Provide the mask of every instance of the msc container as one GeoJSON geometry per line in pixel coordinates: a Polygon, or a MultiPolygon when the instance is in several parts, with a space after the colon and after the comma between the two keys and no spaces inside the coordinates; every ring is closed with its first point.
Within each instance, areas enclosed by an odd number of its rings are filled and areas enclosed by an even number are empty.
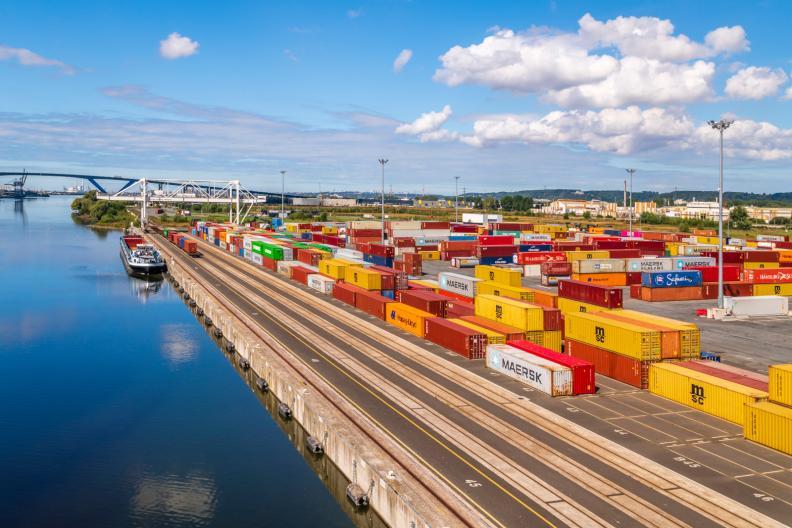
{"type": "Polygon", "coordinates": [[[594,346],[571,339],[565,339],[565,350],[570,356],[585,360],[594,364],[597,373],[641,389],[646,389],[648,385],[648,376],[649,366],[655,361],[641,361],[594,346]]]}
{"type": "Polygon", "coordinates": [[[620,310],[619,308],[611,309],[567,298],[559,297],[558,300],[558,307],[562,314],[565,314],[569,312],[590,313],[595,313],[603,311],[616,310],[620,310]]]}
{"type": "Polygon", "coordinates": [[[386,322],[387,322],[419,337],[423,337],[425,329],[425,319],[435,317],[430,313],[426,312],[398,302],[389,302],[386,306],[386,322]]]}
{"type": "Polygon", "coordinates": [[[725,380],[672,363],[655,363],[649,369],[649,390],[653,393],[726,420],[743,425],[745,418],[744,405],[767,399],[768,393],[725,380]]]}
{"type": "Polygon", "coordinates": [[[631,317],[630,315],[623,314],[624,311],[613,311],[611,312],[602,312],[597,315],[617,321],[625,322],[651,330],[656,331],[660,333],[661,349],[661,359],[679,359],[683,357],[681,351],[682,345],[679,330],[653,322],[631,317]]]}
{"type": "Polygon", "coordinates": [[[572,272],[584,274],[593,273],[622,273],[626,271],[626,265],[624,259],[585,259],[572,262],[572,272]]]}
{"type": "Polygon", "coordinates": [[[461,316],[461,319],[465,321],[501,334],[505,336],[506,340],[520,340],[525,338],[526,332],[514,327],[474,315],[461,316]]]}
{"type": "Polygon", "coordinates": [[[656,360],[661,358],[661,337],[659,332],[647,329],[629,322],[617,321],[604,317],[600,314],[578,313],[565,313],[565,334],[566,338],[582,342],[639,360],[656,360]]]}
{"type": "Polygon", "coordinates": [[[589,304],[611,309],[616,308],[621,308],[623,305],[623,292],[621,288],[610,287],[573,280],[566,280],[558,282],[558,293],[559,299],[564,298],[571,299],[589,304]]]}
{"type": "Polygon", "coordinates": [[[570,369],[572,373],[572,395],[587,394],[592,394],[596,392],[595,377],[595,368],[592,362],[573,357],[565,354],[562,354],[531,342],[523,340],[514,340],[507,343],[509,345],[528,353],[554,362],[570,369]]]}
{"type": "Polygon", "coordinates": [[[484,357],[487,345],[487,336],[483,333],[438,317],[429,317],[424,319],[424,338],[461,355],[469,359],[480,359],[484,357]]]}
{"type": "Polygon", "coordinates": [[[765,401],[761,402],[745,404],[744,415],[744,438],[759,443],[787,454],[792,455],[792,408],[765,401]]]}
{"type": "Polygon", "coordinates": [[[673,271],[669,272],[647,272],[642,274],[642,288],[661,288],[684,287],[692,287],[701,286],[702,282],[701,273],[698,271],[673,271]]]}
{"type": "Polygon", "coordinates": [[[466,297],[473,298],[477,292],[477,285],[481,279],[451,272],[442,272],[438,274],[438,281],[441,289],[455,293],[466,297]]]}
{"type": "Polygon", "coordinates": [[[508,345],[489,345],[486,349],[486,365],[490,368],[522,382],[529,386],[552,396],[573,395],[573,377],[571,369],[555,362],[508,345]]]}
{"type": "Polygon", "coordinates": [[[737,316],[787,315],[789,311],[789,298],[780,296],[755,296],[751,297],[726,297],[724,300],[724,306],[728,313],[737,316]]]}
{"type": "Polygon", "coordinates": [[[505,335],[490,329],[465,320],[461,318],[451,318],[449,321],[462,326],[466,327],[483,334],[487,337],[487,344],[506,344],[506,339],[505,335]]]}
{"type": "Polygon", "coordinates": [[[627,286],[627,273],[595,273],[593,274],[572,274],[571,278],[578,281],[595,284],[606,286],[627,286]]]}
{"type": "Polygon", "coordinates": [[[673,260],[669,258],[639,258],[637,259],[628,259],[626,262],[627,271],[634,272],[670,271],[673,271],[673,260]]]}
{"type": "Polygon", "coordinates": [[[789,406],[792,406],[792,364],[780,364],[769,366],[769,399],[774,402],[789,406]]]}
{"type": "Polygon", "coordinates": [[[492,281],[485,280],[478,283],[477,288],[477,293],[480,294],[492,295],[511,298],[521,300],[528,302],[533,302],[535,297],[533,290],[519,286],[510,286],[492,281]]]}
{"type": "Polygon", "coordinates": [[[475,267],[475,277],[484,281],[490,281],[509,286],[521,287],[522,276],[519,269],[496,267],[497,266],[480,265],[475,267]]]}
{"type": "Polygon", "coordinates": [[[699,358],[701,350],[700,347],[701,340],[700,335],[700,330],[696,324],[632,310],[623,310],[618,312],[618,315],[641,321],[652,323],[679,331],[681,357],[684,359],[699,358]]]}
{"type": "Polygon", "coordinates": [[[543,330],[543,311],[541,307],[513,299],[491,295],[479,294],[475,299],[475,311],[476,315],[512,326],[526,331],[543,330]]]}
{"type": "MultiPolygon", "coordinates": [[[[308,275],[306,283],[308,287],[324,294],[332,294],[333,288],[335,281],[334,279],[317,274],[308,275]]],[[[297,267],[293,268],[294,271],[297,267]]]]}
{"type": "Polygon", "coordinates": [[[448,300],[446,297],[431,291],[425,290],[400,290],[397,295],[397,301],[432,314],[438,317],[446,317],[447,304],[448,300]]]}

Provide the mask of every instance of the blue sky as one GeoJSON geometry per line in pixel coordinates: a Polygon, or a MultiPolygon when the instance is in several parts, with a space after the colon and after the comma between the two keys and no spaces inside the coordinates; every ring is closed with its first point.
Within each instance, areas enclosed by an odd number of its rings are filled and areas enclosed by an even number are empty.
{"type": "MultiPolygon", "coordinates": [[[[452,192],[454,175],[471,192],[549,187],[620,188],[626,166],[637,167],[636,188],[659,190],[678,188],[712,189],[717,186],[716,134],[703,127],[705,120],[729,116],[737,121],[726,134],[728,187],[735,190],[786,191],[792,174],[792,60],[787,20],[792,19],[792,4],[785,2],[556,2],[224,2],[132,2],[21,2],[0,4],[4,29],[0,41],[0,168],[168,177],[237,177],[254,189],[279,188],[279,170],[287,170],[293,191],[376,189],[379,156],[389,157],[387,177],[394,191],[452,192]],[[402,50],[409,59],[398,72],[393,63],[402,50]]],[[[65,182],[41,182],[57,187],[65,182]]]]}

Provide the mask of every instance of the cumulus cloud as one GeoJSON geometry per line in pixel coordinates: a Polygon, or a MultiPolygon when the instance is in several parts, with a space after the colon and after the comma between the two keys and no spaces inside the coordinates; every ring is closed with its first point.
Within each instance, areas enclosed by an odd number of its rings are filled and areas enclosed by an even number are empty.
{"type": "Polygon", "coordinates": [[[441,140],[452,139],[456,136],[449,131],[439,129],[448,121],[453,112],[449,105],[445,105],[440,112],[428,112],[423,114],[411,123],[405,123],[397,127],[394,132],[401,134],[418,136],[422,142],[441,140]]]}
{"type": "Polygon", "coordinates": [[[163,58],[171,60],[181,58],[188,57],[196,53],[199,47],[199,43],[177,32],[173,32],[165,39],[160,41],[160,54],[163,58]]]}
{"type": "Polygon", "coordinates": [[[475,84],[526,94],[535,93],[544,95],[548,101],[569,107],[615,107],[633,104],[678,104],[711,98],[713,92],[711,86],[716,64],[703,60],[720,54],[749,49],[744,30],[740,26],[719,28],[709,33],[703,42],[697,42],[684,35],[674,33],[674,26],[670,21],[652,17],[620,17],[602,22],[587,13],[579,21],[579,30],[575,33],[533,29],[520,33],[498,27],[480,43],[465,47],[456,45],[440,57],[442,65],[435,73],[434,80],[450,85],[475,84]]]}
{"type": "Polygon", "coordinates": [[[784,97],[785,99],[792,100],[792,87],[788,87],[786,91],[784,97]]]}
{"type": "Polygon", "coordinates": [[[773,69],[766,67],[756,67],[752,66],[741,69],[734,75],[727,80],[725,88],[725,93],[731,97],[745,99],[752,99],[756,100],[776,94],[781,86],[786,82],[788,78],[785,72],[781,69],[773,69]]]}
{"type": "Polygon", "coordinates": [[[403,49],[396,58],[393,63],[393,71],[399,74],[411,59],[413,52],[409,49],[403,49]]]}
{"type": "MultiPolygon", "coordinates": [[[[768,122],[758,122],[751,120],[743,120],[737,119],[725,133],[724,144],[724,152],[726,156],[765,161],[792,160],[792,129],[782,129],[768,122]]],[[[706,124],[701,124],[696,129],[686,146],[700,150],[713,150],[719,147],[719,135],[706,124]]]]}
{"type": "Polygon", "coordinates": [[[73,76],[76,72],[75,68],[58,60],[46,58],[30,50],[23,48],[16,48],[0,45],[0,61],[9,60],[16,60],[20,65],[36,67],[53,67],[58,69],[65,75],[73,76]]]}

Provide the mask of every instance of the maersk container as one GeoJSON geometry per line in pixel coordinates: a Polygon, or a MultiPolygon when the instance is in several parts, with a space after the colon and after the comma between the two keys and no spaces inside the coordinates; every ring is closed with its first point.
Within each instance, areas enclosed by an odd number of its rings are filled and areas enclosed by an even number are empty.
{"type": "Polygon", "coordinates": [[[744,438],[753,441],[787,454],[792,455],[792,408],[770,402],[765,401],[745,404],[744,414],[744,438]]]}
{"type": "Polygon", "coordinates": [[[628,272],[643,272],[666,271],[672,271],[674,268],[674,260],[670,258],[634,258],[626,260],[626,267],[628,272]]]}
{"type": "Polygon", "coordinates": [[[692,256],[694,257],[673,257],[674,269],[681,270],[692,267],[714,266],[716,263],[716,258],[708,257],[692,256]]]}
{"type": "Polygon", "coordinates": [[[481,279],[451,272],[440,272],[438,275],[438,281],[440,285],[440,289],[471,298],[475,297],[477,290],[477,283],[481,282],[481,279]]]}
{"type": "Polygon", "coordinates": [[[573,273],[587,274],[594,273],[620,273],[625,272],[626,267],[624,259],[585,259],[571,262],[573,273]]]}
{"type": "Polygon", "coordinates": [[[587,394],[592,394],[596,392],[595,377],[595,368],[592,362],[557,352],[544,346],[541,346],[529,341],[523,340],[518,340],[514,341],[509,341],[507,344],[530,354],[534,355],[561,365],[570,369],[572,373],[572,395],[587,394]]]}
{"type": "Polygon", "coordinates": [[[694,287],[701,286],[702,282],[700,271],[673,271],[671,272],[648,272],[642,274],[642,286],[646,288],[665,288],[694,287]]]}
{"type": "Polygon", "coordinates": [[[487,367],[504,374],[529,386],[552,396],[564,396],[573,394],[573,377],[571,369],[547,359],[529,353],[509,345],[488,345],[486,351],[486,363],[487,367]]]}

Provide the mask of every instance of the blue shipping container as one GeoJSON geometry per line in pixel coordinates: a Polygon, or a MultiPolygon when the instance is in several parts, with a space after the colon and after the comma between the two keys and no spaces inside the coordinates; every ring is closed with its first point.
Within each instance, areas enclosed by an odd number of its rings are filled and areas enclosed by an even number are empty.
{"type": "Polygon", "coordinates": [[[519,246],[519,252],[540,252],[553,251],[553,245],[551,244],[522,243],[519,246]]]}
{"type": "Polygon", "coordinates": [[[511,264],[513,259],[513,255],[508,257],[481,257],[479,260],[479,264],[483,265],[506,264],[511,264]]]}
{"type": "Polygon", "coordinates": [[[698,271],[674,271],[670,272],[646,272],[642,274],[642,286],[649,288],[689,287],[702,286],[702,280],[701,273],[698,271]]]}
{"type": "Polygon", "coordinates": [[[473,241],[477,240],[477,236],[467,235],[450,235],[449,238],[450,241],[473,241]]]}
{"type": "Polygon", "coordinates": [[[393,259],[391,258],[383,257],[364,253],[364,257],[363,258],[365,262],[369,262],[377,265],[392,268],[393,266],[393,259]]]}
{"type": "Polygon", "coordinates": [[[390,299],[395,299],[395,295],[394,290],[382,290],[381,292],[382,296],[386,297],[390,299]]]}

